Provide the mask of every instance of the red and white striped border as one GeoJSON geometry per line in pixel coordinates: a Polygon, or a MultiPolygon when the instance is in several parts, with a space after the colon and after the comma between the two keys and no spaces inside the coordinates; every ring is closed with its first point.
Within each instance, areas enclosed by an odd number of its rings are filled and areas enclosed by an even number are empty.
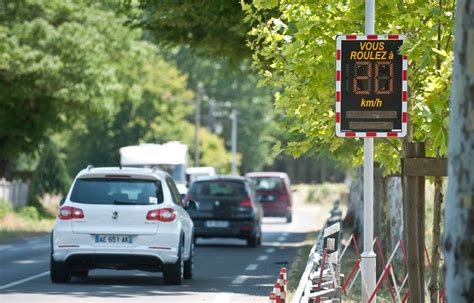
{"type": "Polygon", "coordinates": [[[341,41],[346,40],[405,40],[405,35],[338,35],[336,39],[336,95],[335,93],[336,101],[336,110],[335,114],[336,122],[336,136],[341,137],[405,137],[407,132],[407,107],[408,94],[407,92],[408,60],[407,56],[403,56],[402,65],[402,128],[401,132],[341,132],[341,103],[340,105],[341,96],[341,41]]]}

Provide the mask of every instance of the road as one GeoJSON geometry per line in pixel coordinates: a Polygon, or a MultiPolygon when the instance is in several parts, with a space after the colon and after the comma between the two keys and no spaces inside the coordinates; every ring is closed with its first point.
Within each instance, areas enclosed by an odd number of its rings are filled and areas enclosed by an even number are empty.
{"type": "Polygon", "coordinates": [[[195,260],[195,277],[191,280],[185,280],[184,284],[179,286],[164,285],[161,273],[153,273],[134,271],[92,270],[88,279],[73,278],[71,284],[52,284],[49,278],[49,268],[50,240],[48,235],[29,240],[0,245],[0,303],[61,302],[130,302],[131,298],[139,302],[159,302],[163,303],[200,302],[225,303],[230,302],[265,302],[281,268],[290,264],[294,259],[297,248],[305,241],[308,232],[319,229],[323,225],[328,213],[326,209],[319,206],[300,206],[294,209],[294,222],[288,224],[278,218],[265,218],[263,228],[263,246],[256,248],[247,248],[244,241],[235,239],[201,239],[197,241],[195,260]]]}

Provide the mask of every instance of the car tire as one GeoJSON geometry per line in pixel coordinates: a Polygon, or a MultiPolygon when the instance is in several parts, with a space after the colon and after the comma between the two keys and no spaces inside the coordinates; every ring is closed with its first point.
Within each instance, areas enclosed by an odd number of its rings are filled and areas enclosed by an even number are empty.
{"type": "Polygon", "coordinates": [[[176,263],[174,264],[165,264],[163,272],[163,275],[165,284],[170,285],[178,285],[182,284],[182,282],[184,275],[184,247],[183,240],[180,240],[180,243],[178,251],[178,259],[176,263]]]}
{"type": "Polygon", "coordinates": [[[71,271],[68,265],[64,262],[56,262],[51,254],[50,261],[50,278],[53,283],[69,283],[71,279],[71,271]]]}
{"type": "Polygon", "coordinates": [[[252,247],[254,248],[258,246],[259,239],[258,234],[256,234],[252,236],[247,239],[247,245],[248,247],[252,247]]]}
{"type": "Polygon", "coordinates": [[[194,249],[195,245],[194,238],[193,238],[190,245],[190,255],[188,260],[184,261],[184,269],[183,278],[186,279],[191,279],[193,278],[194,270],[194,249]]]}
{"type": "Polygon", "coordinates": [[[287,215],[286,220],[287,223],[291,223],[292,221],[292,214],[288,214],[290,215],[287,215]]]}
{"type": "Polygon", "coordinates": [[[258,242],[257,245],[260,246],[262,245],[262,235],[261,232],[258,238],[258,242]]]}
{"type": "Polygon", "coordinates": [[[71,276],[85,279],[86,278],[88,277],[89,271],[90,270],[72,270],[71,272],[71,276]]]}

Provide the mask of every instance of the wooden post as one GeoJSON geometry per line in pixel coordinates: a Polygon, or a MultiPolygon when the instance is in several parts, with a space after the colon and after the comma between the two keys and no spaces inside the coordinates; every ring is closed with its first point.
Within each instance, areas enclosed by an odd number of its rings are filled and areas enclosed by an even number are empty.
{"type": "MultiPolygon", "coordinates": [[[[420,269],[418,254],[418,234],[419,236],[418,227],[418,208],[417,203],[418,199],[418,195],[416,191],[418,187],[417,185],[418,181],[416,177],[404,175],[404,216],[405,214],[404,226],[408,263],[408,279],[410,290],[410,302],[423,302],[421,293],[423,288],[420,289],[420,282],[419,267],[420,269]]],[[[412,158],[416,157],[416,150],[415,143],[409,142],[405,142],[404,158],[412,158]]]]}
{"type": "MultiPolygon", "coordinates": [[[[424,302],[425,288],[424,280],[425,262],[425,196],[425,176],[417,176],[417,211],[418,215],[417,220],[418,244],[418,261],[420,289],[421,301],[419,302],[424,302]]],[[[416,156],[418,158],[425,158],[425,142],[415,142],[416,156]]]]}

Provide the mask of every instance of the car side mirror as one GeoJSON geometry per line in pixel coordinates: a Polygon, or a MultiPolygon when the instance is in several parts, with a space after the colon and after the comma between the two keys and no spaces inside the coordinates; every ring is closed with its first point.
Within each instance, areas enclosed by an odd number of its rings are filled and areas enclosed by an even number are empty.
{"type": "Polygon", "coordinates": [[[60,207],[61,206],[65,203],[66,199],[64,196],[63,199],[62,197],[59,203],[60,207]]]}
{"type": "Polygon", "coordinates": [[[184,202],[184,208],[187,210],[198,210],[199,206],[198,202],[197,202],[193,200],[188,200],[184,202]]]}

